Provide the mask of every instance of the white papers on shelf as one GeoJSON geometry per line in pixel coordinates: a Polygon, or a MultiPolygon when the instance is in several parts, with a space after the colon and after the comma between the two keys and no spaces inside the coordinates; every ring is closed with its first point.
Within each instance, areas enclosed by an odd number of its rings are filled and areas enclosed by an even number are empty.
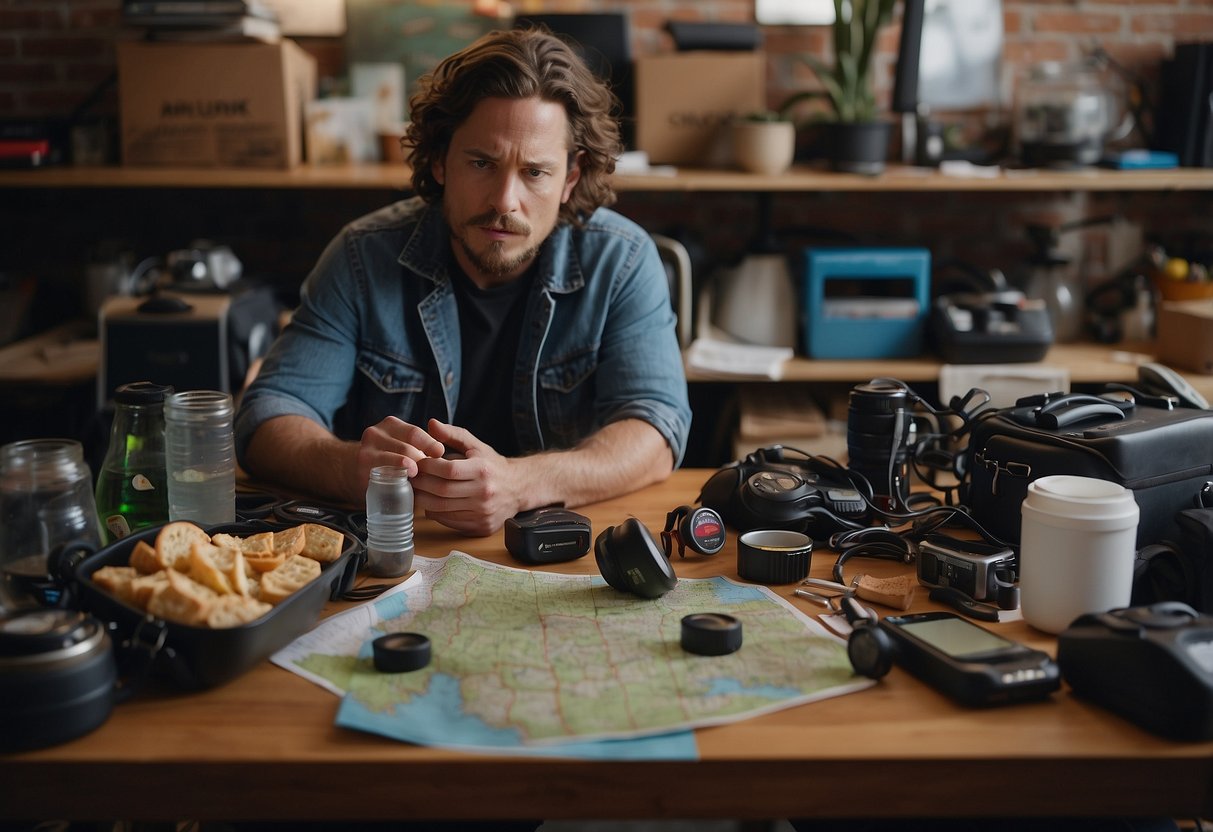
{"type": "Polygon", "coordinates": [[[920,305],[915,298],[843,298],[841,299],[827,299],[822,302],[822,314],[827,318],[876,319],[910,319],[918,317],[920,313],[920,305]]]}
{"type": "Polygon", "coordinates": [[[732,377],[744,376],[779,380],[782,376],[784,363],[793,357],[793,349],[786,347],[773,347],[744,344],[708,337],[695,338],[688,349],[686,359],[688,366],[698,372],[732,377]]]}

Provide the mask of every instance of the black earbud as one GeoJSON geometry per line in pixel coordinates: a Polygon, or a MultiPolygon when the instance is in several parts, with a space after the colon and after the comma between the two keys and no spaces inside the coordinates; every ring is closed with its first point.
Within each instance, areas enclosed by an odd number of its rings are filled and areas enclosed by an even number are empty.
{"type": "Polygon", "coordinates": [[[599,534],[594,543],[595,558],[600,572],[609,585],[617,590],[648,598],[660,597],[675,586],[677,579],[672,567],[646,527],[635,518],[629,518],[621,524],[609,527],[599,534]]]}
{"type": "Polygon", "coordinates": [[[843,613],[852,626],[852,631],[847,642],[847,654],[855,672],[868,678],[879,679],[888,673],[893,663],[895,647],[890,637],[879,625],[874,612],[865,607],[852,597],[844,595],[839,602],[843,613]]]}

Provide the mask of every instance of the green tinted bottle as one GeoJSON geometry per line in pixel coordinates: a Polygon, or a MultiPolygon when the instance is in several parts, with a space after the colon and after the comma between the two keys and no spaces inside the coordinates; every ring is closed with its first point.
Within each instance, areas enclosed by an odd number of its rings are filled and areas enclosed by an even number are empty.
{"type": "Polygon", "coordinates": [[[168,498],[164,444],[164,398],[173,392],[173,387],[149,382],[135,382],[118,387],[114,395],[115,410],[108,450],[98,477],[95,496],[98,513],[107,544],[120,539],[139,529],[168,522],[168,498]]]}

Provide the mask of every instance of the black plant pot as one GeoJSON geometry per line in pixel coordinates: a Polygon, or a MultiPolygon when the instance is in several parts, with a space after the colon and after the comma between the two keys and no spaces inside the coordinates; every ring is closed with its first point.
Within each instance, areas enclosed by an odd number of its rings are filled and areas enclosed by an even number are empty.
{"type": "Polygon", "coordinates": [[[876,176],[884,170],[888,149],[891,123],[882,121],[870,122],[837,122],[826,125],[830,163],[836,171],[876,176]]]}

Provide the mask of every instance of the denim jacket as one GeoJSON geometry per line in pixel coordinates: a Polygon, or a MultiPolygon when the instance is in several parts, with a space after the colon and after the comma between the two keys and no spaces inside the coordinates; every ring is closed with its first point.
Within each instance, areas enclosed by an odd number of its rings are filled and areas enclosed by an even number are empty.
{"type": "MultiPolygon", "coordinates": [[[[244,394],[235,424],[237,453],[241,460],[257,427],[270,418],[291,413],[313,419],[342,439],[359,439],[364,429],[391,415],[423,427],[430,416],[451,423],[460,388],[460,338],[456,300],[448,274],[449,233],[440,209],[415,198],[390,205],[349,224],[328,246],[302,287],[300,306],[267,355],[260,373],[244,394]]],[[[582,229],[561,222],[541,248],[536,279],[527,300],[518,356],[501,356],[500,370],[513,378],[512,420],[523,451],[568,448],[607,423],[628,418],[644,419],[664,436],[678,465],[685,450],[691,415],[665,272],[649,235],[640,227],[609,209],[598,209],[582,229]]]]}

